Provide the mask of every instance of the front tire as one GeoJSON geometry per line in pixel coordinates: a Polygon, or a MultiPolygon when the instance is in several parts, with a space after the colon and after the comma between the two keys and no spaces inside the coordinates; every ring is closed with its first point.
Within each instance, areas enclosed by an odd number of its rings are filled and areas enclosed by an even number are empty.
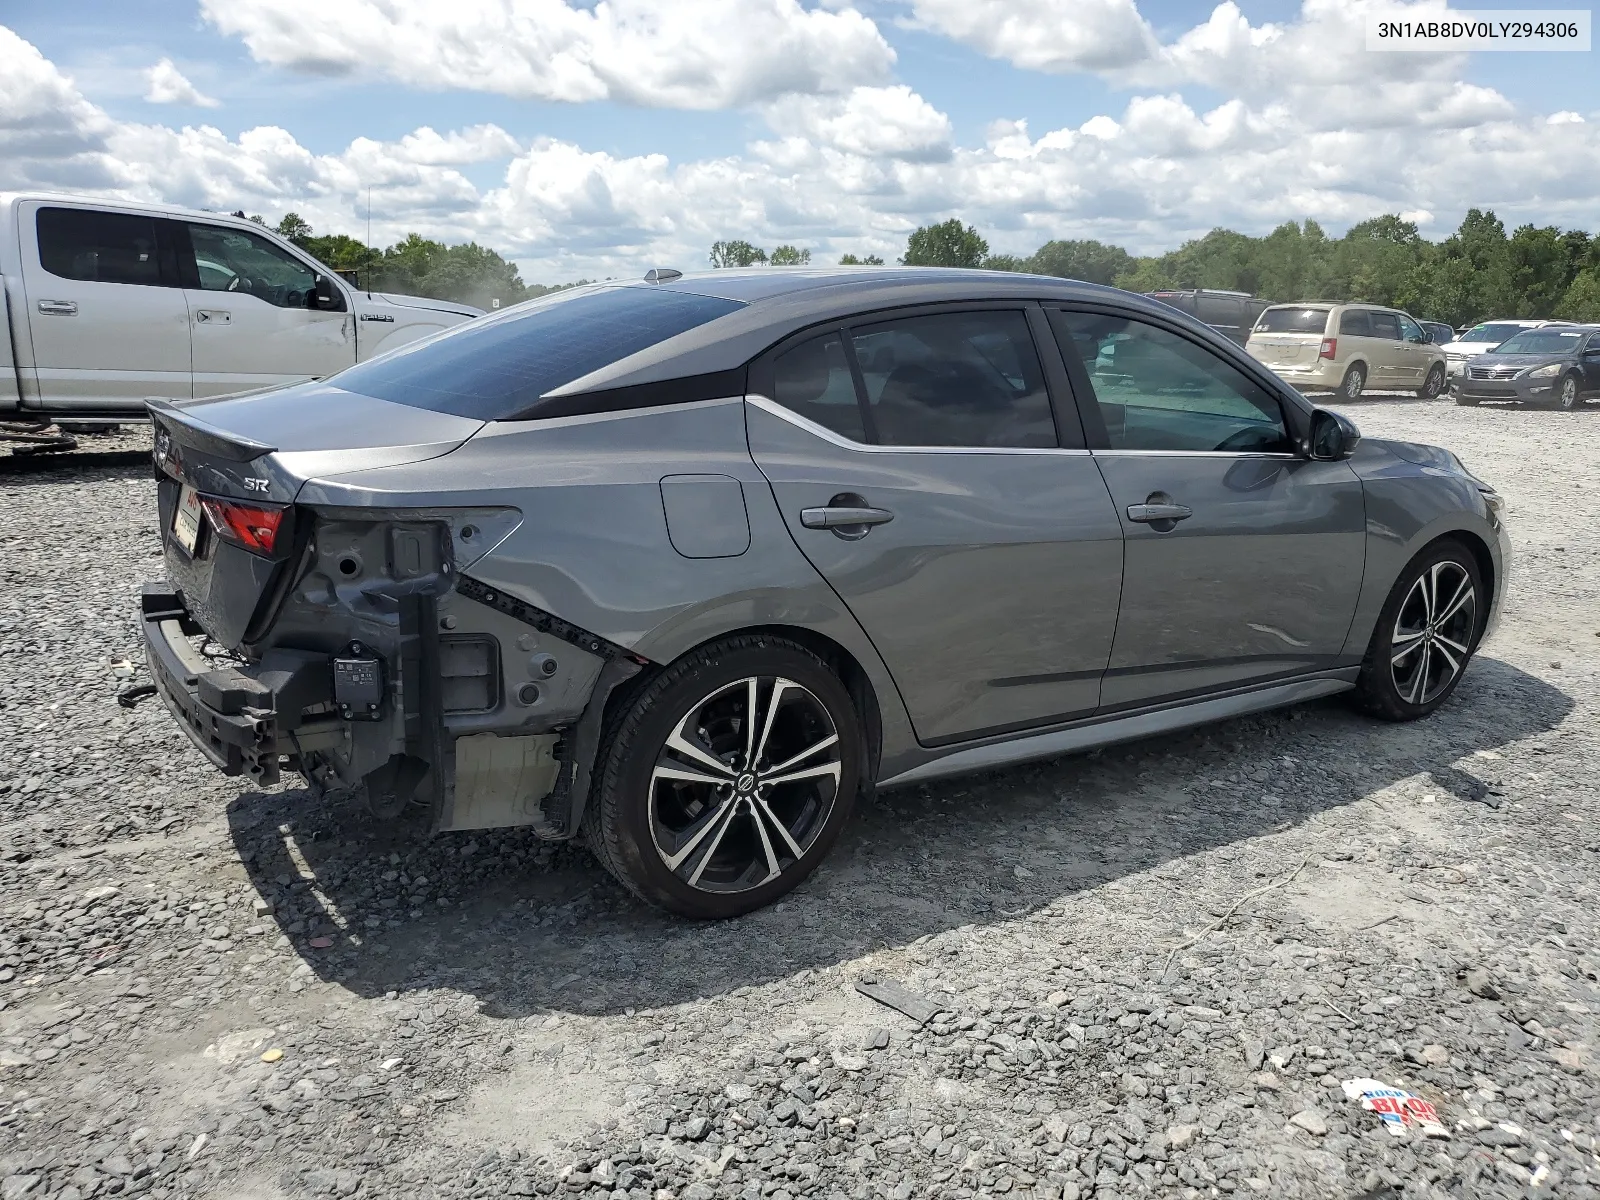
{"type": "Polygon", "coordinates": [[[1475,556],[1459,542],[1448,538],[1426,549],[1400,574],[1380,614],[1357,682],[1356,699],[1372,715],[1391,721],[1411,721],[1431,714],[1452,694],[1475,650],[1487,618],[1489,599],[1475,556]]]}
{"type": "Polygon", "coordinates": [[[1557,406],[1564,410],[1571,411],[1581,406],[1578,376],[1569,373],[1562,381],[1557,396],[1557,406]]]}
{"type": "Polygon", "coordinates": [[[1366,382],[1366,370],[1360,363],[1350,365],[1340,385],[1339,394],[1347,401],[1353,401],[1359,399],[1364,390],[1366,382]]]}
{"type": "Polygon", "coordinates": [[[1417,393],[1420,398],[1430,400],[1437,398],[1443,390],[1445,382],[1445,369],[1443,364],[1435,364],[1429,371],[1423,386],[1417,393]]]}
{"type": "Polygon", "coordinates": [[[613,717],[596,762],[595,789],[585,814],[585,838],[602,864],[629,890],[648,903],[688,917],[720,920],[764,907],[791,890],[814,870],[846,824],[861,780],[864,738],[859,717],[844,684],[820,658],[796,643],[770,635],[742,635],[695,650],[635,690],[613,717]]]}

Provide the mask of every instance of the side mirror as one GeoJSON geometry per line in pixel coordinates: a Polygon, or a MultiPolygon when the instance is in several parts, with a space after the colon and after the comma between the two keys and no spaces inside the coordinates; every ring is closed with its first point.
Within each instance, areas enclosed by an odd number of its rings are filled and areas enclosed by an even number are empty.
{"type": "Polygon", "coordinates": [[[1350,458],[1362,438],[1356,424],[1341,413],[1325,409],[1316,409],[1312,417],[1309,457],[1317,461],[1339,461],[1350,458]]]}
{"type": "Polygon", "coordinates": [[[342,299],[340,294],[327,276],[320,274],[316,276],[312,307],[325,311],[339,311],[343,308],[342,299]]]}

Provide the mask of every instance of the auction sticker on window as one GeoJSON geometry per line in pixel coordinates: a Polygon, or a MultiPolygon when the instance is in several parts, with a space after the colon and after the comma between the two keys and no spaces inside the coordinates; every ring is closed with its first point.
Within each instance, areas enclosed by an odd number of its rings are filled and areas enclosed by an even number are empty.
{"type": "Polygon", "coordinates": [[[1591,10],[1451,10],[1425,15],[1392,11],[1367,14],[1367,50],[1413,52],[1468,51],[1558,51],[1587,52],[1591,49],[1591,10]]]}

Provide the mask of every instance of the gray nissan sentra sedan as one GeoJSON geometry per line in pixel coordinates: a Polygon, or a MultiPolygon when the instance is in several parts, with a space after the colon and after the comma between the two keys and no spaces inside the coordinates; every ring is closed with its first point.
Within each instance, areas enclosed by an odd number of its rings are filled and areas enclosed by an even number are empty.
{"type": "Polygon", "coordinates": [[[547,839],[582,837],[616,878],[649,902],[699,918],[737,915],[784,895],[828,853],[860,792],[1041,758],[1345,691],[1387,720],[1423,718],[1448,698],[1502,603],[1510,558],[1497,494],[1444,449],[1362,438],[1345,416],[1315,407],[1224,337],[1167,306],[1108,288],[1007,273],[903,269],[754,269],[591,286],[521,305],[320,381],[253,396],[152,405],[166,580],[143,589],[148,664],[171,711],[220,770],[270,785],[286,767],[313,784],[359,789],[380,818],[417,808],[437,831],[527,825],[547,839]],[[235,656],[227,663],[197,652],[202,637],[235,656]]]}
{"type": "Polygon", "coordinates": [[[1471,406],[1488,401],[1516,401],[1526,405],[1570,410],[1581,407],[1588,399],[1600,397],[1600,325],[1548,325],[1519,332],[1492,350],[1473,359],[1464,369],[1455,394],[1457,404],[1471,406]]]}

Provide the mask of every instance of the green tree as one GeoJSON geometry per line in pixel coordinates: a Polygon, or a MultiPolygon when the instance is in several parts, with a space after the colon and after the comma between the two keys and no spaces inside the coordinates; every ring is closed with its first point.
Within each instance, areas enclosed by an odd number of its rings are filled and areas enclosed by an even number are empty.
{"type": "Polygon", "coordinates": [[[884,260],[878,255],[868,255],[863,258],[846,252],[839,260],[839,266],[852,266],[856,265],[873,266],[884,265],[884,260]]]}
{"type": "Polygon", "coordinates": [[[1022,269],[1032,273],[1109,285],[1119,276],[1135,270],[1135,260],[1125,249],[1092,240],[1054,240],[1047,242],[1026,259],[1022,269]]]}
{"type": "Polygon", "coordinates": [[[1561,318],[1588,323],[1600,322],[1600,269],[1589,268],[1579,272],[1556,308],[1555,315],[1561,318]]]}
{"type": "Polygon", "coordinates": [[[953,218],[940,224],[919,227],[909,236],[905,255],[900,260],[903,265],[972,268],[981,266],[988,254],[988,242],[971,226],[962,224],[959,219],[953,218]]]}
{"type": "Polygon", "coordinates": [[[1023,272],[1027,271],[1026,260],[1020,256],[1009,254],[991,254],[986,257],[981,264],[984,269],[998,271],[1023,272]]]}
{"type": "Polygon", "coordinates": [[[279,222],[275,229],[279,235],[304,248],[312,237],[313,231],[310,224],[294,212],[288,212],[279,222]]]}
{"type": "Polygon", "coordinates": [[[710,261],[713,268],[746,267],[768,263],[768,253],[744,239],[727,241],[720,240],[712,244],[710,252],[710,261]]]}
{"type": "Polygon", "coordinates": [[[809,265],[811,256],[809,249],[800,249],[794,246],[785,244],[779,246],[772,251],[770,258],[770,264],[774,266],[798,266],[809,265]]]}

